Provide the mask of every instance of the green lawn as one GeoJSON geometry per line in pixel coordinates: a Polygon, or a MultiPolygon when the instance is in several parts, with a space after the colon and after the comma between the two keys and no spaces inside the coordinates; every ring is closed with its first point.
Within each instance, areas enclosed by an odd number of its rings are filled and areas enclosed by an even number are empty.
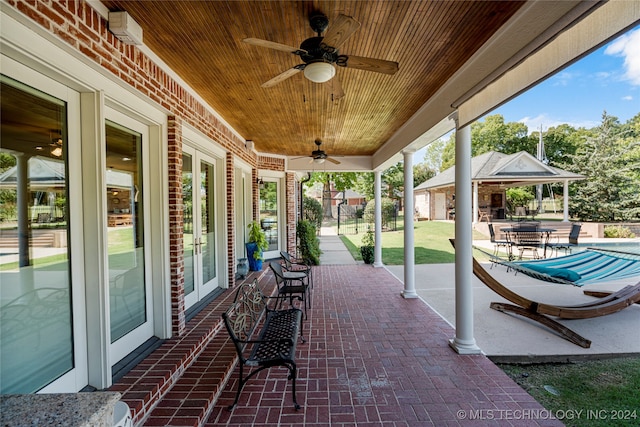
{"type": "MultiPolygon", "coordinates": [[[[415,264],[451,263],[455,260],[454,251],[449,241],[455,235],[454,224],[449,222],[427,221],[417,221],[414,228],[414,238],[415,264]]],[[[387,265],[404,265],[404,230],[382,232],[382,262],[387,265]]],[[[341,235],[340,237],[356,260],[362,260],[359,249],[364,232],[357,235],[341,235]]],[[[474,231],[474,239],[488,239],[483,234],[474,231]]]]}
{"type": "Polygon", "coordinates": [[[498,366],[502,369],[552,414],[561,420],[568,427],[581,427],[640,426],[640,357],[599,360],[560,364],[510,365],[499,364],[498,366]]]}

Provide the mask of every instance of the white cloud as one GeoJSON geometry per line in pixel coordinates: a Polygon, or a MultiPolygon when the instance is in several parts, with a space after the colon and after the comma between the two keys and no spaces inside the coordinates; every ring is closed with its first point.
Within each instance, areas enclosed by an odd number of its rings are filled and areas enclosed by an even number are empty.
{"type": "Polygon", "coordinates": [[[625,101],[632,101],[633,99],[634,98],[630,95],[629,95],[622,97],[622,100],[625,101]]]}
{"type": "Polygon", "coordinates": [[[571,80],[572,81],[576,76],[576,75],[572,73],[567,71],[563,71],[553,76],[553,85],[556,86],[567,86],[571,80]]]}
{"type": "Polygon", "coordinates": [[[624,76],[626,80],[630,81],[632,85],[640,86],[640,29],[638,29],[625,34],[614,41],[606,48],[604,53],[608,55],[619,56],[624,57],[624,67],[625,71],[624,76]]]}
{"type": "Polygon", "coordinates": [[[556,127],[563,124],[566,124],[575,128],[592,128],[599,125],[599,122],[589,121],[577,121],[573,122],[569,120],[560,120],[553,118],[553,120],[546,112],[534,117],[527,117],[517,120],[527,126],[529,135],[533,132],[538,132],[542,126],[543,133],[552,127],[556,127]]]}

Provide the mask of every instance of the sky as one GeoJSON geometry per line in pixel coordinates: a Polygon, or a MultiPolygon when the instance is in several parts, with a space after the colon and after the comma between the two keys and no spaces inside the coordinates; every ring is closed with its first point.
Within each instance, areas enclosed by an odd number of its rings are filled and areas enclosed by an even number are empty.
{"type": "Polygon", "coordinates": [[[507,122],[521,122],[527,125],[529,132],[540,129],[541,124],[543,130],[565,123],[577,128],[582,127],[590,128],[599,124],[604,111],[619,118],[621,122],[625,122],[640,112],[640,26],[638,26],[544,81],[533,88],[488,114],[502,114],[507,122]]]}
{"type": "MultiPolygon", "coordinates": [[[[543,132],[549,128],[565,123],[577,128],[582,127],[591,128],[600,124],[603,112],[616,117],[623,123],[640,113],[640,26],[637,26],[600,48],[486,115],[501,114],[506,122],[521,122],[527,125],[529,132],[538,131],[542,125],[543,132]]],[[[423,161],[425,149],[416,152],[414,163],[423,161]]]]}

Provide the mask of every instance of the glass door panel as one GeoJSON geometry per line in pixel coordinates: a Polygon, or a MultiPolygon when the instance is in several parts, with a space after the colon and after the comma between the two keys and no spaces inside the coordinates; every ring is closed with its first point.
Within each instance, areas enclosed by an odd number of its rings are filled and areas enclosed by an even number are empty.
{"type": "Polygon", "coordinates": [[[145,283],[145,263],[142,167],[142,134],[112,122],[106,122],[106,180],[108,235],[107,243],[109,276],[111,341],[113,343],[146,322],[148,317],[145,283]]]}
{"type": "Polygon", "coordinates": [[[1,78],[1,130],[2,150],[0,154],[0,239],[10,244],[0,262],[0,393],[33,393],[72,370],[75,366],[71,298],[71,261],[70,256],[67,163],[67,103],[6,77],[1,78]]]}
{"type": "Polygon", "coordinates": [[[201,177],[200,181],[201,233],[200,242],[200,252],[202,260],[202,284],[206,285],[213,280],[215,280],[217,275],[216,268],[216,249],[215,226],[215,184],[214,165],[205,161],[200,161],[200,170],[201,177]]]}
{"type": "Polygon", "coordinates": [[[183,215],[183,245],[184,267],[184,280],[185,296],[192,294],[195,289],[195,285],[194,268],[195,264],[194,243],[194,227],[192,191],[193,187],[193,156],[187,153],[183,153],[182,160],[183,160],[182,181],[183,215]]]}
{"type": "Polygon", "coordinates": [[[269,245],[264,254],[265,259],[279,257],[279,212],[278,181],[265,181],[261,186],[259,191],[260,197],[260,224],[266,236],[269,245]]]}
{"type": "Polygon", "coordinates": [[[218,287],[218,275],[216,209],[216,171],[215,160],[185,145],[183,157],[183,186],[184,230],[183,235],[185,279],[185,306],[189,308],[202,299],[213,290],[218,287]]]}

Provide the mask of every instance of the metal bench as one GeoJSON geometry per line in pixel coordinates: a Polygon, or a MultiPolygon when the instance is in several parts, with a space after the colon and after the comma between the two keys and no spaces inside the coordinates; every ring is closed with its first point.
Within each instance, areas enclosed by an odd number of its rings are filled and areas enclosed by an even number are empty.
{"type": "Polygon", "coordinates": [[[297,375],[297,369],[295,361],[295,352],[298,338],[305,342],[302,331],[302,311],[296,307],[282,310],[271,310],[266,303],[270,299],[264,295],[255,280],[249,283],[243,283],[238,289],[233,303],[222,316],[229,334],[235,346],[239,359],[239,383],[234,403],[228,407],[229,411],[233,409],[237,403],[242,389],[248,380],[260,371],[275,366],[285,366],[289,371],[289,378],[292,382],[292,393],[295,410],[301,409],[296,399],[296,389],[295,382],[297,375]],[[251,371],[244,377],[244,366],[248,366],[251,371]]]}

